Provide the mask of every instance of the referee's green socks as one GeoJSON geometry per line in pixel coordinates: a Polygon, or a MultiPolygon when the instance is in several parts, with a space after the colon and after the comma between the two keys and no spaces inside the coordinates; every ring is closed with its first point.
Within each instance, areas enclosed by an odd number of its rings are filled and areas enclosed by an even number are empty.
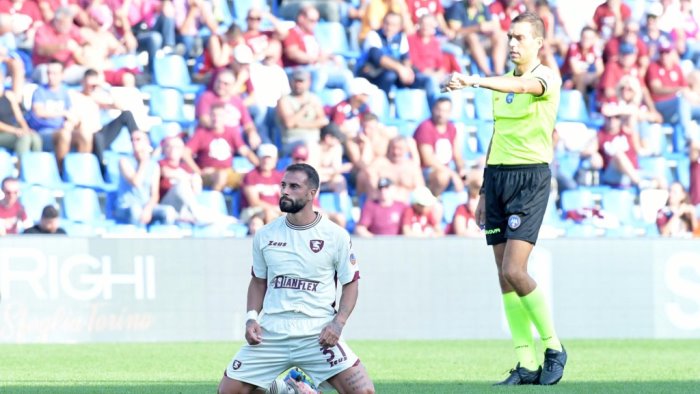
{"type": "Polygon", "coordinates": [[[544,295],[538,286],[533,291],[520,299],[531,320],[537,329],[544,346],[553,350],[562,351],[562,346],[556,334],[551,314],[544,295]]]}
{"type": "Polygon", "coordinates": [[[503,293],[503,299],[505,312],[510,329],[517,358],[521,366],[531,371],[535,371],[539,369],[531,328],[531,322],[528,313],[516,292],[503,293]]]}

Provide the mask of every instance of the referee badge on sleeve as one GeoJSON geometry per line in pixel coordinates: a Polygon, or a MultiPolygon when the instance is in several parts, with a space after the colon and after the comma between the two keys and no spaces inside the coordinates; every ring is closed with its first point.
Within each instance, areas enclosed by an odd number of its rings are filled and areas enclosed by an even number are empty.
{"type": "Polygon", "coordinates": [[[521,218],[517,215],[514,214],[508,217],[508,227],[513,230],[517,229],[521,224],[521,218]]]}

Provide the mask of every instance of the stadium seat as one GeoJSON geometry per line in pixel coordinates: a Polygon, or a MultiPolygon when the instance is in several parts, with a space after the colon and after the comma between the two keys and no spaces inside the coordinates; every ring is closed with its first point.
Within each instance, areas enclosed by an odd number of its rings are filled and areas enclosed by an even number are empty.
{"type": "Polygon", "coordinates": [[[232,166],[237,173],[241,173],[245,174],[251,171],[255,168],[254,164],[249,161],[246,157],[238,156],[234,156],[233,159],[232,166]]]}
{"type": "Polygon", "coordinates": [[[652,177],[656,179],[665,179],[667,182],[672,180],[673,176],[671,171],[668,167],[666,163],[666,159],[663,157],[640,157],[638,161],[641,172],[648,177],[652,177]]]}
{"type": "Polygon", "coordinates": [[[689,156],[685,155],[677,159],[676,166],[675,170],[676,174],[674,178],[676,180],[682,184],[686,190],[689,190],[690,184],[690,161],[689,156]]]}
{"type": "Polygon", "coordinates": [[[635,197],[633,193],[627,190],[621,189],[612,189],[605,191],[602,195],[602,207],[605,213],[612,215],[618,218],[622,224],[630,224],[634,222],[634,207],[635,197]]]}
{"type": "Polygon", "coordinates": [[[452,104],[452,109],[451,113],[450,118],[453,122],[459,122],[463,121],[466,117],[465,106],[466,108],[466,99],[463,90],[454,90],[456,91],[440,93],[437,98],[449,98],[452,104]]]}
{"type": "Polygon", "coordinates": [[[242,200],[242,193],[240,189],[236,189],[227,192],[226,194],[230,196],[231,204],[231,209],[230,211],[232,216],[238,218],[240,217],[242,200]]]}
{"type": "Polygon", "coordinates": [[[225,198],[222,192],[217,191],[213,190],[203,190],[201,193],[197,194],[197,201],[201,204],[216,212],[221,214],[228,215],[228,210],[226,206],[225,198]]]}
{"type": "Polygon", "coordinates": [[[284,171],[288,166],[292,164],[293,159],[289,156],[283,156],[278,159],[278,160],[276,168],[278,171],[284,171]]]}
{"type": "Polygon", "coordinates": [[[458,207],[466,202],[469,196],[464,192],[446,191],[440,195],[440,200],[442,204],[443,214],[442,221],[446,224],[452,222],[455,213],[458,207]]]}
{"type": "Polygon", "coordinates": [[[421,122],[431,117],[431,114],[425,90],[401,88],[396,90],[395,101],[397,119],[417,122],[421,122]]]}
{"type": "Polygon", "coordinates": [[[319,22],[316,26],[314,32],[321,48],[330,53],[342,56],[349,60],[355,60],[360,57],[360,53],[351,50],[348,41],[346,30],[342,24],[338,22],[319,22]]]}
{"type": "Polygon", "coordinates": [[[561,207],[563,212],[565,213],[569,211],[585,208],[590,208],[594,207],[595,203],[593,193],[588,190],[576,189],[578,190],[569,190],[563,191],[560,197],[561,207]]]}
{"type": "Polygon", "coordinates": [[[182,129],[179,123],[173,122],[165,122],[160,124],[152,126],[148,133],[151,144],[156,149],[161,143],[163,139],[179,135],[182,133],[182,129]]]}
{"type": "Polygon", "coordinates": [[[59,206],[53,192],[49,189],[44,187],[34,185],[21,189],[20,202],[24,207],[28,217],[34,224],[40,220],[42,210],[45,206],[50,205],[59,206]]]}
{"type": "Polygon", "coordinates": [[[105,151],[104,155],[104,159],[106,168],[105,180],[109,183],[114,185],[118,185],[120,177],[119,161],[124,157],[131,157],[128,155],[117,152],[111,151],[105,151]]]}
{"type": "Polygon", "coordinates": [[[109,147],[109,151],[115,152],[120,154],[124,154],[133,155],[133,146],[132,146],[130,134],[127,128],[124,127],[119,133],[109,147]]]}
{"type": "Polygon", "coordinates": [[[579,152],[568,152],[568,151],[557,155],[556,160],[558,166],[558,170],[559,174],[567,178],[575,179],[578,168],[581,160],[579,152]]]}
{"type": "Polygon", "coordinates": [[[165,56],[156,56],[154,63],[154,82],[161,87],[178,89],[183,95],[195,95],[201,91],[205,90],[205,85],[192,83],[185,59],[181,56],[173,55],[167,55],[165,56]]]}
{"type": "Polygon", "coordinates": [[[77,187],[72,189],[67,190],[63,199],[63,214],[66,219],[76,222],[83,223],[89,223],[96,227],[107,227],[113,224],[113,221],[106,219],[101,209],[98,196],[93,189],[77,187]]]}
{"type": "Polygon", "coordinates": [[[588,124],[590,120],[584,97],[580,91],[576,90],[561,90],[559,110],[556,118],[561,121],[578,122],[588,124]]]}
{"type": "Polygon", "coordinates": [[[93,237],[99,234],[91,224],[87,223],[74,222],[69,220],[63,220],[60,222],[60,226],[64,229],[69,236],[74,237],[93,237]]]}
{"type": "Polygon", "coordinates": [[[96,156],[90,153],[68,153],[64,160],[64,180],[77,186],[85,187],[100,191],[106,191],[117,190],[115,185],[106,183],[102,175],[100,167],[96,156]]]}
{"type": "Polygon", "coordinates": [[[476,132],[477,144],[477,148],[479,153],[486,154],[493,134],[493,130],[494,126],[493,122],[489,121],[478,121],[476,125],[477,127],[476,132]]]}
{"type": "Polygon", "coordinates": [[[160,117],[165,122],[177,122],[184,128],[188,129],[195,124],[195,120],[186,117],[183,109],[184,105],[184,97],[178,90],[169,88],[163,88],[159,89],[152,89],[149,103],[151,116],[160,117]]]}
{"type": "Polygon", "coordinates": [[[64,184],[61,179],[59,173],[55,155],[48,152],[28,152],[22,155],[20,175],[20,180],[24,183],[43,186],[52,189],[66,190],[71,185],[64,184]]]}
{"type": "Polygon", "coordinates": [[[372,113],[376,115],[381,122],[385,122],[389,120],[390,114],[389,102],[387,96],[385,92],[379,89],[374,89],[372,93],[369,98],[368,105],[372,113]]]}
{"type": "Polygon", "coordinates": [[[322,210],[334,213],[343,213],[346,220],[346,228],[351,234],[355,224],[352,214],[353,205],[349,194],[345,193],[338,194],[330,192],[319,193],[319,204],[322,210]]]}
{"type": "Polygon", "coordinates": [[[192,233],[192,229],[184,229],[178,225],[172,224],[153,224],[148,227],[148,233],[150,234],[157,235],[163,237],[174,238],[178,238],[182,237],[188,233],[192,233]]]}
{"type": "Polygon", "coordinates": [[[332,88],[325,88],[320,91],[319,97],[323,105],[326,106],[332,107],[336,105],[342,101],[346,99],[346,94],[342,89],[332,88]]]}
{"type": "Polygon", "coordinates": [[[13,175],[16,169],[13,157],[7,150],[0,148],[0,179],[3,179],[9,176],[13,175]]]}
{"type": "Polygon", "coordinates": [[[492,100],[493,98],[492,93],[490,90],[474,88],[469,88],[473,91],[474,97],[475,114],[478,119],[484,120],[493,121],[493,104],[492,100]]]}

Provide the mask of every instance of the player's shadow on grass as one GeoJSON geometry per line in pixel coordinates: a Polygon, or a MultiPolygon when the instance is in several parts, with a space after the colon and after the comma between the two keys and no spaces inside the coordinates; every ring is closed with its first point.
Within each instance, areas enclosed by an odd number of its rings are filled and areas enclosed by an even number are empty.
{"type": "Polygon", "coordinates": [[[502,392],[515,392],[519,394],[532,393],[579,393],[583,394],[610,393],[641,393],[645,394],[672,393],[685,393],[696,392],[700,379],[696,381],[658,381],[640,382],[616,381],[604,382],[583,382],[579,381],[569,382],[565,381],[555,386],[528,386],[506,387],[493,387],[491,382],[477,382],[473,383],[455,382],[393,382],[389,383],[377,382],[375,386],[377,394],[448,394],[502,392]]]}

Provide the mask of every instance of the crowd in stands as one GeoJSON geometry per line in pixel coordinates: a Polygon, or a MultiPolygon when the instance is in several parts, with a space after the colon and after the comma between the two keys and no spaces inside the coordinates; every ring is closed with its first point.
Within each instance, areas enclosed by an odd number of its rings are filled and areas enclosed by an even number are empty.
{"type": "Polygon", "coordinates": [[[568,2],[549,0],[83,0],[0,0],[0,175],[3,179],[0,206],[0,234],[64,232],[81,235],[127,231],[175,234],[247,236],[281,215],[278,205],[282,172],[291,163],[306,162],[318,169],[322,183],[316,206],[334,221],[362,238],[379,235],[483,237],[474,215],[493,120],[489,92],[477,88],[442,94],[439,87],[452,72],[500,75],[509,69],[507,32],[512,18],[529,9],[542,17],[547,31],[540,62],[560,71],[563,82],[562,101],[554,137],[554,193],[543,229],[544,236],[700,236],[700,29],[693,0],[600,1],[581,31],[572,31],[563,11],[568,2]],[[72,200],[77,195],[90,197],[76,209],[72,200]],[[96,215],[85,214],[96,201],[96,215]]]}

